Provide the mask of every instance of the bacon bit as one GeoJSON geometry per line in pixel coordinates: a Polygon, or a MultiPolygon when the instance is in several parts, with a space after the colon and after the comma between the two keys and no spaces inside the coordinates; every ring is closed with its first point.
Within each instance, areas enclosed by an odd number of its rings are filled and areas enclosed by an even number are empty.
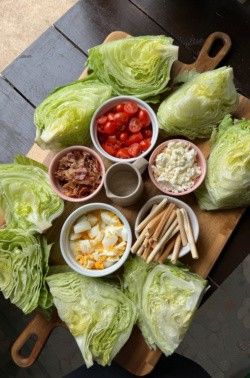
{"type": "Polygon", "coordinates": [[[101,181],[101,169],[100,165],[98,161],[93,155],[88,152],[79,150],[76,150],[68,153],[60,159],[57,169],[55,173],[55,177],[58,181],[61,190],[63,194],[69,197],[78,198],[85,197],[89,195],[95,191],[98,187],[101,181]]]}

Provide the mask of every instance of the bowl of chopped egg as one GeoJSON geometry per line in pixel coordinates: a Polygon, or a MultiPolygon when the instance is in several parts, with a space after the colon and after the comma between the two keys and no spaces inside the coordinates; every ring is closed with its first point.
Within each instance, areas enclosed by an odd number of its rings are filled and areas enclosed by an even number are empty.
{"type": "Polygon", "coordinates": [[[101,277],[112,273],[121,267],[129,255],[132,241],[131,229],[127,220],[121,212],[114,207],[110,205],[102,203],[90,203],[80,207],[70,214],[63,225],[60,236],[60,246],[63,257],[67,264],[75,271],[83,275],[94,277],[101,277]]]}
{"type": "Polygon", "coordinates": [[[153,152],[149,160],[149,164],[148,169],[151,180],[157,188],[166,194],[174,196],[180,196],[188,194],[192,192],[200,186],[204,179],[206,174],[206,160],[200,149],[194,144],[186,140],[180,139],[171,139],[159,145],[153,152]]]}

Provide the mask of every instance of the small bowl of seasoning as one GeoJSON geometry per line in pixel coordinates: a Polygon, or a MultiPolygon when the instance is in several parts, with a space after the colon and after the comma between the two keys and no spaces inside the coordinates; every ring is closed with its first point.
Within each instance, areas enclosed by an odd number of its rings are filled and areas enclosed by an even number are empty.
{"type": "Polygon", "coordinates": [[[49,176],[53,190],[63,199],[72,202],[84,202],[94,197],[101,189],[104,183],[105,169],[103,162],[99,155],[91,149],[84,146],[72,146],[60,151],[53,159],[49,167],[49,176]]]}
{"type": "Polygon", "coordinates": [[[150,158],[148,168],[150,177],[155,186],[163,192],[163,193],[174,196],[182,196],[190,193],[199,187],[205,178],[206,172],[206,160],[200,149],[194,144],[186,140],[180,139],[171,139],[159,145],[153,152],[150,158]]]}

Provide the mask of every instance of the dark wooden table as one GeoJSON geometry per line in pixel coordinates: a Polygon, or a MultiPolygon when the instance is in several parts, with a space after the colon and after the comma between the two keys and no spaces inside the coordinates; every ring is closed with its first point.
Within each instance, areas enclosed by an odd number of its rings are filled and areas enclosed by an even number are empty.
{"type": "MultiPolygon", "coordinates": [[[[203,2],[195,0],[84,0],[79,2],[43,34],[11,64],[3,71],[0,80],[0,135],[1,141],[0,162],[10,162],[17,153],[27,153],[34,140],[35,130],[33,122],[34,109],[40,102],[55,86],[59,86],[74,80],[80,75],[87,58],[88,48],[102,42],[111,31],[122,30],[134,35],[157,34],[165,34],[173,37],[175,41],[180,47],[180,60],[187,63],[191,63],[197,55],[204,40],[211,32],[219,30],[228,33],[232,40],[233,48],[222,64],[231,65],[234,69],[235,79],[238,91],[250,98],[250,51],[249,47],[250,25],[250,6],[249,1],[243,5],[235,0],[207,0],[203,2]]],[[[224,249],[220,257],[211,272],[209,278],[211,285],[210,293],[217,288],[238,265],[249,252],[250,211],[248,210],[243,216],[239,224],[224,249]]],[[[12,316],[16,322],[10,330],[11,342],[27,321],[19,313],[18,317],[12,316]]],[[[1,299],[0,322],[4,325],[9,313],[14,314],[15,310],[14,306],[8,305],[1,299]]]]}

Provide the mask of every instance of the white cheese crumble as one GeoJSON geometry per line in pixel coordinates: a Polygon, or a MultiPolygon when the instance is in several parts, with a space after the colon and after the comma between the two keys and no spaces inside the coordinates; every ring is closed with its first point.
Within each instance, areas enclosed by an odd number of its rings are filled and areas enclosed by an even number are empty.
{"type": "Polygon", "coordinates": [[[194,185],[197,179],[201,174],[201,169],[197,162],[197,154],[195,149],[186,143],[181,141],[173,141],[168,143],[167,147],[163,151],[157,155],[154,165],[152,167],[156,181],[166,188],[166,189],[175,193],[179,193],[191,189],[194,185]]]}

